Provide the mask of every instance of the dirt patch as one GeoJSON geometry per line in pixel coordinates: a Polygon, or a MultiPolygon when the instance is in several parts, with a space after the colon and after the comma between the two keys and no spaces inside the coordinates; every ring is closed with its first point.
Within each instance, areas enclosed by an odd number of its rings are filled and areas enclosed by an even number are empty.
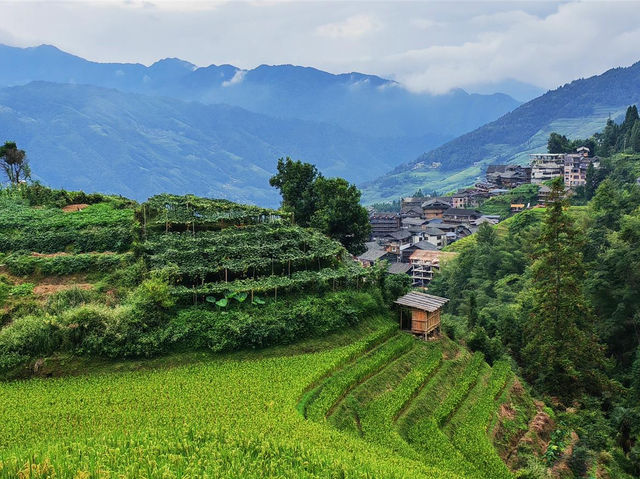
{"type": "Polygon", "coordinates": [[[511,420],[515,419],[516,413],[516,412],[511,403],[505,403],[500,406],[499,414],[499,417],[501,421],[506,419],[511,420]]]}
{"type": "Polygon", "coordinates": [[[50,258],[60,256],[67,256],[70,254],[65,252],[61,252],[46,254],[42,253],[32,252],[31,255],[33,257],[37,257],[50,258]]]}
{"type": "Polygon", "coordinates": [[[33,293],[38,296],[48,296],[54,294],[58,292],[76,288],[83,290],[89,290],[93,288],[93,285],[88,283],[76,283],[72,284],[41,284],[34,287],[33,293]]]}
{"type": "Polygon", "coordinates": [[[90,205],[86,204],[71,204],[62,208],[62,212],[68,213],[80,211],[88,207],[90,205]]]}
{"type": "Polygon", "coordinates": [[[579,436],[572,430],[569,444],[565,449],[561,458],[552,466],[551,471],[552,477],[565,477],[571,474],[571,471],[569,467],[568,462],[572,455],[574,447],[579,440],[579,436]]]}

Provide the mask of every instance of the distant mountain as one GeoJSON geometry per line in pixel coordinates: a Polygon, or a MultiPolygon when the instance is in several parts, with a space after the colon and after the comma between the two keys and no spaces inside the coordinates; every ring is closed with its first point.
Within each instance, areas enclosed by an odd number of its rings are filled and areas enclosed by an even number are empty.
{"type": "Polygon", "coordinates": [[[629,67],[612,69],[598,76],[574,81],[520,106],[513,111],[469,133],[463,135],[397,168],[378,179],[363,186],[365,201],[372,202],[391,199],[410,194],[417,189],[447,191],[472,183],[483,174],[488,164],[511,162],[522,163],[528,162],[528,153],[546,151],[546,143],[550,132],[556,131],[571,138],[587,137],[602,129],[609,117],[616,118],[624,113],[628,105],[640,103],[640,61],[629,67]]]}
{"type": "Polygon", "coordinates": [[[466,89],[470,92],[481,94],[490,94],[496,92],[501,92],[508,95],[517,100],[522,102],[526,102],[544,94],[546,90],[534,85],[512,79],[502,80],[504,81],[477,84],[466,89]]]}
{"type": "Polygon", "coordinates": [[[277,157],[288,155],[315,163],[326,176],[342,176],[352,181],[371,179],[390,168],[389,158],[430,139],[417,137],[412,145],[392,139],[372,139],[326,123],[287,119],[277,119],[228,105],[209,105],[155,96],[149,96],[92,86],[34,82],[27,85],[0,89],[0,131],[3,139],[13,140],[28,153],[35,177],[54,187],[118,193],[140,200],[159,192],[191,193],[274,206],[280,201],[277,192],[268,185],[268,179],[275,170],[277,157]]]}
{"type": "MultiPolygon", "coordinates": [[[[263,65],[251,70],[243,70],[231,65],[215,65],[199,68],[192,64],[178,59],[164,59],[148,67],[138,64],[91,62],[47,45],[29,48],[18,48],[0,45],[0,86],[11,86],[25,84],[31,81],[44,81],[64,83],[87,84],[152,95],[160,95],[212,104],[224,103],[271,116],[327,122],[364,135],[379,137],[418,137],[427,135],[445,140],[471,130],[517,107],[519,102],[504,94],[479,95],[457,90],[445,95],[414,94],[394,82],[376,76],[354,73],[336,75],[312,68],[287,65],[271,66],[263,65]]],[[[396,164],[411,159],[395,157],[396,164]]]]}

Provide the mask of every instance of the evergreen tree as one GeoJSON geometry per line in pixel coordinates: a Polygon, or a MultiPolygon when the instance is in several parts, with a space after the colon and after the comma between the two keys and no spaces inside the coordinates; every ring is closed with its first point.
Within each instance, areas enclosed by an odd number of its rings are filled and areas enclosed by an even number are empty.
{"type": "Polygon", "coordinates": [[[630,131],[629,136],[628,146],[633,152],[640,153],[640,120],[636,120],[633,126],[630,131]]]}
{"type": "Polygon", "coordinates": [[[552,132],[549,137],[547,147],[548,153],[554,154],[563,153],[567,153],[571,151],[572,147],[571,143],[566,136],[559,134],[555,132],[552,132]]]}
{"type": "Polygon", "coordinates": [[[566,400],[572,400],[584,393],[601,394],[605,383],[602,373],[604,362],[603,348],[598,344],[594,331],[594,317],[582,290],[584,271],[580,242],[577,231],[570,216],[564,211],[566,205],[562,182],[559,178],[553,181],[550,202],[541,234],[536,258],[531,267],[531,283],[528,290],[529,302],[526,331],[528,341],[523,352],[525,374],[541,391],[558,396],[566,400]]]}

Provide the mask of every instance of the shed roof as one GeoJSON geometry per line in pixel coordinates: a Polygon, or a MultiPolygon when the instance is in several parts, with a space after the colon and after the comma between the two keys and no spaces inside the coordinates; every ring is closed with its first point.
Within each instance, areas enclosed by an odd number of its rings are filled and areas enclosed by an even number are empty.
{"type": "Polygon", "coordinates": [[[439,309],[447,303],[450,299],[445,298],[418,292],[411,292],[395,300],[395,303],[400,305],[409,307],[429,312],[433,312],[439,309]]]}
{"type": "Polygon", "coordinates": [[[412,265],[408,263],[404,263],[394,262],[396,263],[391,263],[388,268],[387,272],[391,274],[404,274],[408,273],[411,269],[412,265]]]}
{"type": "Polygon", "coordinates": [[[364,261],[369,261],[373,262],[378,260],[382,257],[387,253],[385,250],[374,249],[370,249],[358,257],[359,260],[364,261]]]}

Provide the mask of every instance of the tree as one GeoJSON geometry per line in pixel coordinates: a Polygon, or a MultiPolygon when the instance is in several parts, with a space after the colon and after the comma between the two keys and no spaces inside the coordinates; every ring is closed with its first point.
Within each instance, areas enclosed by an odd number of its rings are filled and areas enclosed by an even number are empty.
{"type": "Polygon", "coordinates": [[[579,397],[582,393],[601,394],[607,383],[602,372],[605,362],[603,347],[597,341],[594,331],[594,316],[583,292],[584,268],[582,258],[580,238],[571,218],[565,211],[566,202],[563,198],[563,183],[559,178],[553,181],[550,201],[534,261],[530,269],[531,277],[528,294],[528,312],[526,330],[528,342],[523,352],[525,374],[541,391],[558,396],[569,401],[579,397]]]}
{"type": "Polygon", "coordinates": [[[633,152],[640,153],[640,120],[636,120],[633,126],[630,131],[629,136],[629,141],[627,146],[630,147],[633,152]]]}
{"type": "Polygon", "coordinates": [[[31,172],[25,151],[18,149],[15,142],[5,142],[4,146],[0,146],[0,166],[4,171],[9,181],[12,185],[17,185],[21,182],[27,180],[30,176],[31,172]]]}
{"type": "Polygon", "coordinates": [[[278,173],[269,179],[270,185],[279,189],[282,197],[282,208],[286,211],[293,213],[294,221],[301,226],[308,226],[312,216],[316,210],[316,206],[317,198],[314,191],[314,182],[321,176],[315,166],[311,164],[298,161],[294,161],[287,157],[278,159],[277,169],[278,173]]]}
{"type": "Polygon", "coordinates": [[[278,162],[277,169],[278,173],[270,178],[270,184],[280,190],[282,197],[282,208],[293,213],[295,222],[301,226],[313,226],[332,238],[340,241],[351,254],[359,254],[365,250],[364,243],[369,238],[370,228],[368,213],[360,204],[361,193],[355,186],[340,178],[324,178],[312,164],[280,158],[278,162]]]}
{"type": "Polygon", "coordinates": [[[342,243],[348,251],[354,254],[359,254],[365,251],[364,243],[369,238],[370,226],[368,214],[365,208],[360,205],[361,192],[355,186],[340,178],[333,178],[329,179],[319,176],[313,184],[313,191],[317,198],[317,208],[313,215],[309,224],[342,243]]]}
{"type": "Polygon", "coordinates": [[[554,154],[563,153],[567,153],[572,151],[572,147],[571,143],[566,136],[559,134],[555,132],[552,132],[549,137],[547,147],[548,153],[554,154]]]}

